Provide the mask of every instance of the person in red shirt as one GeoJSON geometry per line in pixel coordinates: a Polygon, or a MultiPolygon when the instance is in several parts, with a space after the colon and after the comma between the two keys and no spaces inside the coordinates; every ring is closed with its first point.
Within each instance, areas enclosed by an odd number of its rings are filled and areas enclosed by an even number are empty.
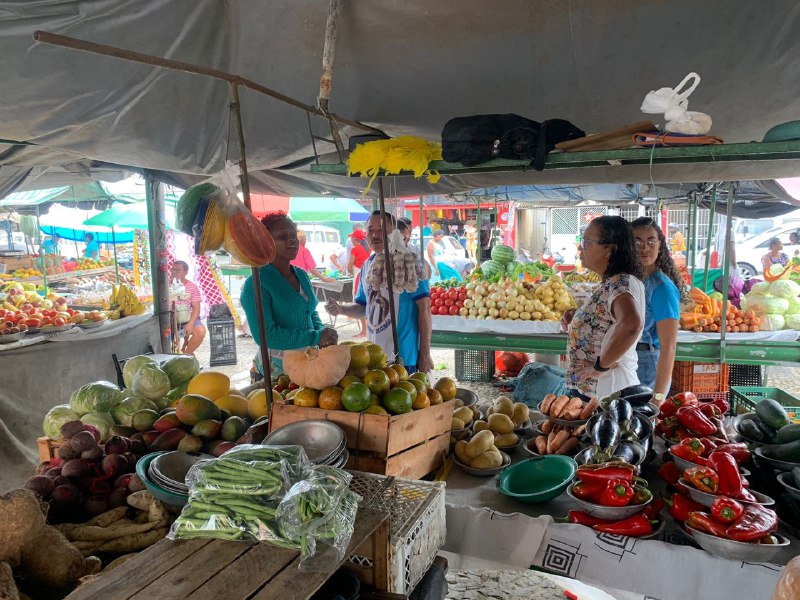
{"type": "MultiPolygon", "coordinates": [[[[354,274],[353,290],[358,290],[361,271],[361,267],[368,258],[371,252],[366,241],[366,233],[362,230],[354,230],[351,235],[352,245],[347,271],[354,274]]],[[[355,337],[366,337],[366,317],[359,318],[361,330],[355,337]]]]}
{"type": "Polygon", "coordinates": [[[333,279],[323,275],[319,272],[315,261],[310,251],[306,246],[307,237],[304,231],[298,231],[297,235],[300,246],[296,257],[290,264],[297,267],[318,278],[323,281],[333,281],[333,279]]]}
{"type": "Polygon", "coordinates": [[[191,304],[191,314],[189,319],[185,324],[181,324],[179,333],[183,338],[183,343],[181,347],[182,354],[194,355],[194,353],[201,344],[206,334],[206,329],[203,324],[200,315],[202,300],[202,296],[199,287],[187,278],[189,267],[187,263],[183,261],[175,261],[172,266],[170,273],[173,279],[177,280],[182,284],[191,304]]]}

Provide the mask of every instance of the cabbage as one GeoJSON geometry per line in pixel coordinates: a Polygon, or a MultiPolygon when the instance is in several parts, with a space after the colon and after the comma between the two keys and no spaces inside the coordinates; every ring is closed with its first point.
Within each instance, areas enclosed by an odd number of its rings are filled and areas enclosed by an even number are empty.
{"type": "Polygon", "coordinates": [[[746,310],[753,310],[760,315],[768,314],[779,315],[786,313],[789,307],[789,301],[784,298],[779,298],[768,295],[759,295],[751,293],[747,295],[746,310]]]}
{"type": "Polygon", "coordinates": [[[722,292],[714,291],[708,295],[710,299],[722,301],[723,297],[721,293],[722,292]]]}
{"type": "Polygon", "coordinates": [[[80,419],[83,423],[96,427],[100,433],[100,441],[103,442],[107,440],[110,436],[110,430],[115,424],[114,420],[111,414],[107,412],[93,412],[83,415],[80,419]]]}
{"type": "Polygon", "coordinates": [[[760,295],[765,295],[769,293],[770,284],[761,280],[750,288],[749,293],[760,295]]]}
{"type": "Polygon", "coordinates": [[[125,363],[123,369],[123,380],[126,388],[132,388],[134,376],[139,369],[146,364],[157,364],[151,357],[144,355],[140,355],[129,358],[125,363]]]}
{"type": "Polygon", "coordinates": [[[118,387],[113,383],[106,381],[99,381],[85,385],[74,391],[70,398],[70,405],[72,409],[81,415],[91,412],[108,412],[122,400],[122,396],[118,387]]]}
{"type": "Polygon", "coordinates": [[[786,315],[791,315],[800,313],[800,297],[792,297],[787,299],[789,303],[789,306],[786,312],[786,315]]]}
{"type": "Polygon", "coordinates": [[[159,401],[170,391],[170,384],[169,377],[156,363],[152,362],[139,367],[134,376],[131,388],[136,396],[143,396],[154,401],[159,401]]]}
{"type": "Polygon", "coordinates": [[[43,421],[43,429],[44,433],[48,438],[55,439],[60,438],[60,430],[63,424],[70,421],[79,420],[81,416],[76,412],[67,404],[57,405],[50,409],[46,414],[43,421]]]}
{"type": "Polygon", "coordinates": [[[176,356],[166,361],[161,368],[168,375],[170,382],[170,388],[176,388],[187,382],[200,372],[200,366],[198,360],[193,356],[176,356]]]}
{"type": "Polygon", "coordinates": [[[785,320],[783,316],[778,314],[765,314],[761,319],[760,329],[763,331],[775,331],[782,330],[785,325],[785,320]]]}
{"type": "Polygon", "coordinates": [[[800,314],[791,314],[785,317],[785,327],[789,329],[800,330],[800,314]]]}
{"type": "Polygon", "coordinates": [[[155,403],[147,398],[140,396],[133,396],[127,398],[111,409],[111,414],[115,422],[126,427],[131,427],[133,414],[139,410],[145,409],[158,410],[155,403]]]}
{"type": "Polygon", "coordinates": [[[790,280],[785,280],[781,279],[770,284],[769,292],[772,296],[789,299],[790,298],[796,298],[800,293],[800,285],[790,280]]]}

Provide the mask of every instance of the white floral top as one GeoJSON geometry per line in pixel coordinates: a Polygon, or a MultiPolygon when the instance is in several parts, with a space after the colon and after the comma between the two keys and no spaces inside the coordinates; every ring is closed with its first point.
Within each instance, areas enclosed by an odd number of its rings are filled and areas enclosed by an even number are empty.
{"type": "Polygon", "coordinates": [[[592,365],[606,348],[613,337],[614,330],[620,321],[614,318],[611,309],[612,302],[622,294],[630,294],[634,299],[642,322],[644,322],[645,303],[645,292],[643,283],[639,279],[627,274],[618,274],[604,281],[585,304],[577,310],[568,330],[568,365],[566,375],[566,385],[568,389],[576,389],[584,395],[602,397],[629,386],[639,383],[636,373],[638,362],[634,343],[620,360],[616,367],[602,374],[597,378],[590,378],[580,381],[580,372],[585,366],[584,360],[592,365]]]}

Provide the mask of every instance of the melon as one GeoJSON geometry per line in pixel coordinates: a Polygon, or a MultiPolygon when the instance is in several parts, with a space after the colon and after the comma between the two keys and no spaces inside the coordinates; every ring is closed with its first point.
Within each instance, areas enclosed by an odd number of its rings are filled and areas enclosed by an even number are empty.
{"type": "Polygon", "coordinates": [[[215,371],[203,371],[192,378],[189,383],[187,389],[187,393],[201,395],[214,401],[229,393],[230,387],[230,380],[228,376],[223,373],[215,371]]]}
{"type": "Polygon", "coordinates": [[[494,260],[488,260],[481,264],[481,269],[485,278],[489,279],[499,274],[503,274],[505,271],[504,265],[494,260]]]}
{"type": "Polygon", "coordinates": [[[514,250],[510,246],[499,244],[493,247],[491,251],[491,259],[502,264],[506,264],[514,261],[515,257],[514,250]]]}

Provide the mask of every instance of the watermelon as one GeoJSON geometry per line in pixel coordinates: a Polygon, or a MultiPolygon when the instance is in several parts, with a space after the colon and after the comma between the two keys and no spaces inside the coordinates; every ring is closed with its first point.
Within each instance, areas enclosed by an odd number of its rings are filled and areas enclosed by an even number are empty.
{"type": "Polygon", "coordinates": [[[514,250],[510,246],[499,244],[493,247],[491,251],[491,259],[504,265],[514,261],[515,257],[514,250]]]}
{"type": "Polygon", "coordinates": [[[485,278],[489,279],[499,274],[503,274],[505,270],[504,265],[494,260],[488,260],[481,264],[481,269],[485,278]]]}
{"type": "Polygon", "coordinates": [[[202,183],[191,187],[183,193],[176,206],[175,213],[176,228],[187,235],[192,236],[194,235],[192,228],[203,199],[220,190],[215,185],[208,183],[202,183]]]}
{"type": "Polygon", "coordinates": [[[518,268],[516,267],[522,267],[523,265],[519,262],[515,260],[511,262],[506,265],[506,273],[509,275],[513,275],[514,271],[518,268]]]}

